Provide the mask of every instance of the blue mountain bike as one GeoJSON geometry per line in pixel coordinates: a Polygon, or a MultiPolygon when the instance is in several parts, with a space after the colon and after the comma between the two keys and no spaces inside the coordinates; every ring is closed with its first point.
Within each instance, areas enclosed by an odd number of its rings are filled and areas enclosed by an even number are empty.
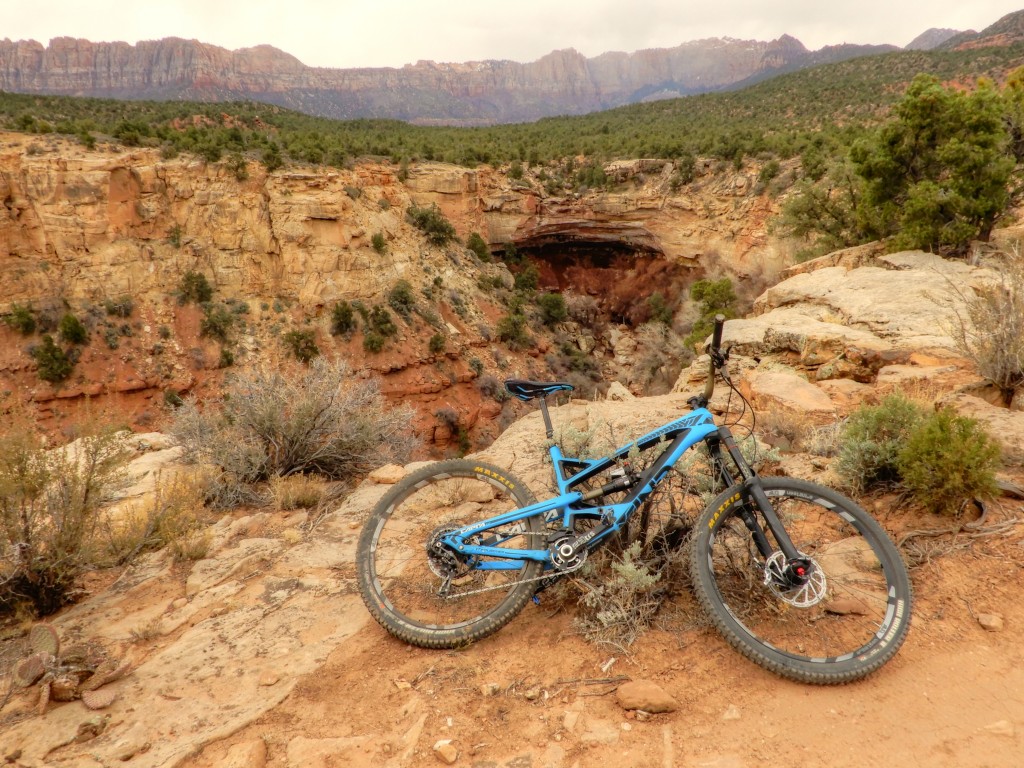
{"type": "Polygon", "coordinates": [[[718,372],[732,389],[720,343],[724,318],[718,317],[710,346],[710,374],[703,393],[688,400],[692,411],[597,461],[565,457],[555,441],[546,397],[573,388],[567,383],[508,380],[506,390],[523,401],[538,399],[547,432],[558,495],[539,503],[524,483],[504,469],[478,461],[452,460],[431,464],[402,479],[378,503],[362,530],[357,549],[358,586],[368,610],[389,633],[408,643],[427,648],[458,648],[490,635],[513,619],[538,591],[583,567],[589,554],[641,520],[646,527],[657,510],[657,534],[663,546],[689,547],[689,568],[696,597],[727,641],[752,661],[786,678],[817,684],[846,683],[874,672],[896,654],[908,632],[911,616],[911,586],[902,557],[882,527],[855,502],[825,487],[796,479],[759,476],[744,457],[728,426],[717,426],[708,407],[718,372]],[[692,493],[663,492],[688,449],[704,450],[702,459],[722,491],[707,505],[692,493]]]}

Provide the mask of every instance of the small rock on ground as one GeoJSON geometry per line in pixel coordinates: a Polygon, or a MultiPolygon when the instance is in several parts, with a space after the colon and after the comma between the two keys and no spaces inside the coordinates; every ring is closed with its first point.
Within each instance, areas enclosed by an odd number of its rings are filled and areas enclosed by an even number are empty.
{"type": "Polygon", "coordinates": [[[678,707],[678,702],[654,682],[645,680],[634,680],[619,686],[616,692],[618,702],[621,707],[628,710],[642,710],[649,713],[662,713],[675,711],[678,707]]]}

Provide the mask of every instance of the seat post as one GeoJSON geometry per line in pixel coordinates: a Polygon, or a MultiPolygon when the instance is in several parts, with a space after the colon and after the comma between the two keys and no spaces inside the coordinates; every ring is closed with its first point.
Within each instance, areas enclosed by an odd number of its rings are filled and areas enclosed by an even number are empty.
{"type": "Polygon", "coordinates": [[[540,408],[543,418],[546,430],[546,435],[547,439],[552,440],[554,435],[553,427],[547,406],[546,397],[540,397],[540,408]]]}

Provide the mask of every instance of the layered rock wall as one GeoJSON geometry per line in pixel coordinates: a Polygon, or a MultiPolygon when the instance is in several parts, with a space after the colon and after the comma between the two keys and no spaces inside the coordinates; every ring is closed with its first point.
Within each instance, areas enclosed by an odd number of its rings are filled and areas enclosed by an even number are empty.
{"type": "MultiPolygon", "coordinates": [[[[608,53],[589,59],[572,49],[555,51],[534,62],[490,61],[453,64],[422,61],[404,67],[337,69],[307,67],[293,57],[268,45],[232,51],[195,41],[172,38],[137,43],[97,43],[71,38],[54,38],[47,47],[35,41],[0,41],[0,90],[101,97],[212,100],[252,99],[333,118],[386,117],[424,123],[484,124],[533,120],[544,116],[592,112],[646,99],[673,97],[718,89],[757,75],[821,62],[819,54],[808,52],[798,40],[786,36],[771,42],[712,39],[690,42],[671,49],[653,49],[632,53],[608,53]]],[[[878,47],[842,46],[827,53],[828,61],[878,52],[878,47]]]]}
{"type": "Polygon", "coordinates": [[[499,170],[427,164],[413,167],[404,185],[391,165],[361,165],[352,171],[328,169],[286,170],[267,175],[258,163],[250,163],[247,178],[239,181],[226,166],[182,157],[164,161],[154,150],[89,152],[72,143],[54,139],[47,144],[23,135],[8,134],[0,158],[0,311],[8,311],[12,303],[51,299],[94,300],[125,295],[167,295],[187,270],[204,271],[224,297],[285,297],[311,309],[341,299],[378,297],[397,279],[422,272],[425,263],[441,258],[427,253],[403,217],[408,205],[437,205],[463,237],[478,230],[497,250],[505,241],[528,245],[543,240],[600,244],[659,255],[670,262],[698,264],[714,255],[737,271],[781,258],[779,244],[768,237],[765,222],[774,209],[772,200],[752,193],[754,173],[716,175],[708,168],[696,182],[673,194],[668,188],[669,163],[647,182],[625,184],[626,191],[549,198],[536,186],[511,183],[499,170]],[[379,231],[389,244],[386,256],[373,251],[370,239],[379,231]]]}

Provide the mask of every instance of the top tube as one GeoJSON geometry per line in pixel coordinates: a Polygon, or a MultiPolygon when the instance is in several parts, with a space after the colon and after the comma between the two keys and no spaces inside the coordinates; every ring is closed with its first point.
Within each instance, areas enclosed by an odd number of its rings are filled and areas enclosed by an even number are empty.
{"type": "Polygon", "coordinates": [[[642,450],[662,439],[671,440],[685,431],[694,430],[692,438],[685,441],[684,451],[717,430],[712,413],[704,408],[698,408],[684,416],[670,422],[630,442],[608,455],[597,459],[581,459],[564,456],[558,444],[552,444],[549,448],[549,454],[552,461],[556,483],[561,495],[566,494],[570,485],[574,484],[603,470],[625,457],[635,444],[642,450]],[[568,477],[565,470],[568,466],[572,470],[568,477]]]}

